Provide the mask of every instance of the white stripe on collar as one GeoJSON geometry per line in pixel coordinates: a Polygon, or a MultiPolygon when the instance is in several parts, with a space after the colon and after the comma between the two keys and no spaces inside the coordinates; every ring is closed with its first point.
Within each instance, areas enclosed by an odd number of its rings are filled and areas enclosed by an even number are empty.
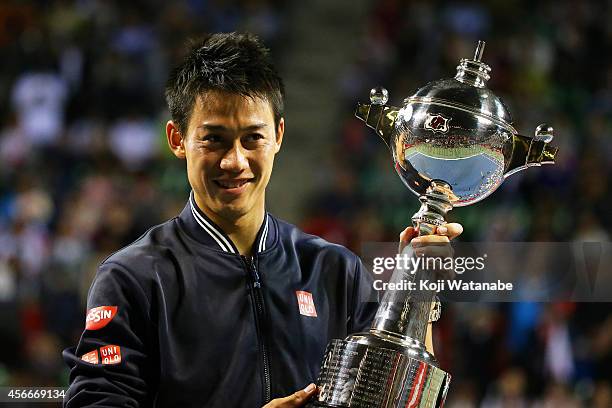
{"type": "Polygon", "coordinates": [[[228,252],[235,253],[232,244],[211,224],[203,217],[199,214],[195,207],[193,200],[193,194],[191,194],[189,199],[192,213],[197,223],[216,241],[223,251],[228,252]]]}
{"type": "Polygon", "coordinates": [[[261,239],[260,240],[258,248],[258,252],[262,252],[266,249],[266,245],[265,247],[268,231],[268,216],[269,215],[265,214],[265,224],[261,239]]]}

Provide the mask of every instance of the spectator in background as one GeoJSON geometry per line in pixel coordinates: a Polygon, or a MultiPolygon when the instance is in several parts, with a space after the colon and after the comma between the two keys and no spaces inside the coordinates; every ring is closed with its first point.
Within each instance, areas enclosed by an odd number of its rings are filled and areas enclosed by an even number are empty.
{"type": "Polygon", "coordinates": [[[109,138],[111,151],[120,159],[124,167],[132,171],[141,170],[157,155],[159,140],[157,130],[151,121],[144,116],[133,113],[120,118],[109,128],[109,138]]]}
{"type": "Polygon", "coordinates": [[[41,70],[25,73],[16,80],[12,93],[12,103],[16,113],[18,126],[26,138],[33,146],[48,146],[56,143],[64,128],[64,110],[68,95],[68,86],[59,74],[49,69],[41,69],[41,70]]]}

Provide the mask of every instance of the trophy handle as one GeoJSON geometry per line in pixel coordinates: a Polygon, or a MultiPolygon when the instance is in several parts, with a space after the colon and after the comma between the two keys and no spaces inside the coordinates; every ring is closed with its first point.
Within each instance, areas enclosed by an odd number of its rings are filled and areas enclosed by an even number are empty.
{"type": "Polygon", "coordinates": [[[504,147],[504,160],[506,164],[504,171],[504,178],[528,167],[537,166],[544,164],[554,164],[558,148],[549,145],[553,138],[553,128],[547,124],[542,124],[537,127],[533,138],[516,134],[512,135],[504,147]]]}
{"type": "Polygon", "coordinates": [[[363,104],[359,103],[355,113],[355,116],[364,121],[368,127],[374,129],[381,139],[384,141],[389,149],[391,145],[391,138],[393,133],[394,125],[399,109],[399,108],[391,106],[371,104],[363,104]]]}
{"type": "Polygon", "coordinates": [[[391,139],[393,134],[395,121],[399,112],[399,108],[392,106],[386,105],[388,98],[388,92],[385,88],[377,87],[370,90],[370,104],[365,104],[359,103],[355,112],[355,116],[365,122],[367,126],[375,130],[390,150],[391,147],[391,139]]]}

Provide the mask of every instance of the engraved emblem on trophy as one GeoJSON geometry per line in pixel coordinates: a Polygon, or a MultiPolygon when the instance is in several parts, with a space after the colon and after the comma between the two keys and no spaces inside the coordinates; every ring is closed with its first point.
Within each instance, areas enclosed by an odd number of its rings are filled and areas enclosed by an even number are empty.
{"type": "MultiPolygon", "coordinates": [[[[438,80],[427,84],[397,107],[387,105],[388,93],[384,88],[371,89],[369,104],[358,104],[356,115],[375,131],[390,149],[396,171],[404,184],[420,198],[421,206],[411,219],[421,235],[432,234],[437,226],[445,223],[445,215],[453,208],[477,203],[493,193],[508,176],[528,167],[554,163],[557,149],[549,145],[553,138],[553,128],[545,124],[537,126],[534,137],[520,135],[515,129],[511,116],[502,101],[486,87],[492,69],[482,61],[485,42],[479,41],[473,59],[461,59],[454,78],[438,80]]],[[[450,382],[450,374],[440,367],[434,356],[424,347],[427,325],[431,318],[434,293],[415,296],[409,291],[386,291],[369,332],[356,334],[331,341],[324,356],[318,381],[320,393],[310,405],[318,407],[418,407],[422,408],[441,407],[444,403],[450,382]]]]}

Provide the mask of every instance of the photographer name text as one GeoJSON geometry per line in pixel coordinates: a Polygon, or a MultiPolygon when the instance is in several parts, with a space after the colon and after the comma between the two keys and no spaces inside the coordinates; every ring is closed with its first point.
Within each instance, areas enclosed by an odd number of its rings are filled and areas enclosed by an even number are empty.
{"type": "Polygon", "coordinates": [[[405,279],[397,282],[385,282],[381,280],[375,280],[373,283],[374,289],[381,291],[401,291],[405,290],[414,291],[432,291],[439,292],[447,290],[456,291],[513,291],[513,284],[510,282],[504,282],[500,280],[493,282],[480,282],[471,280],[451,279],[441,279],[433,281],[424,279],[417,282],[405,279]]]}

